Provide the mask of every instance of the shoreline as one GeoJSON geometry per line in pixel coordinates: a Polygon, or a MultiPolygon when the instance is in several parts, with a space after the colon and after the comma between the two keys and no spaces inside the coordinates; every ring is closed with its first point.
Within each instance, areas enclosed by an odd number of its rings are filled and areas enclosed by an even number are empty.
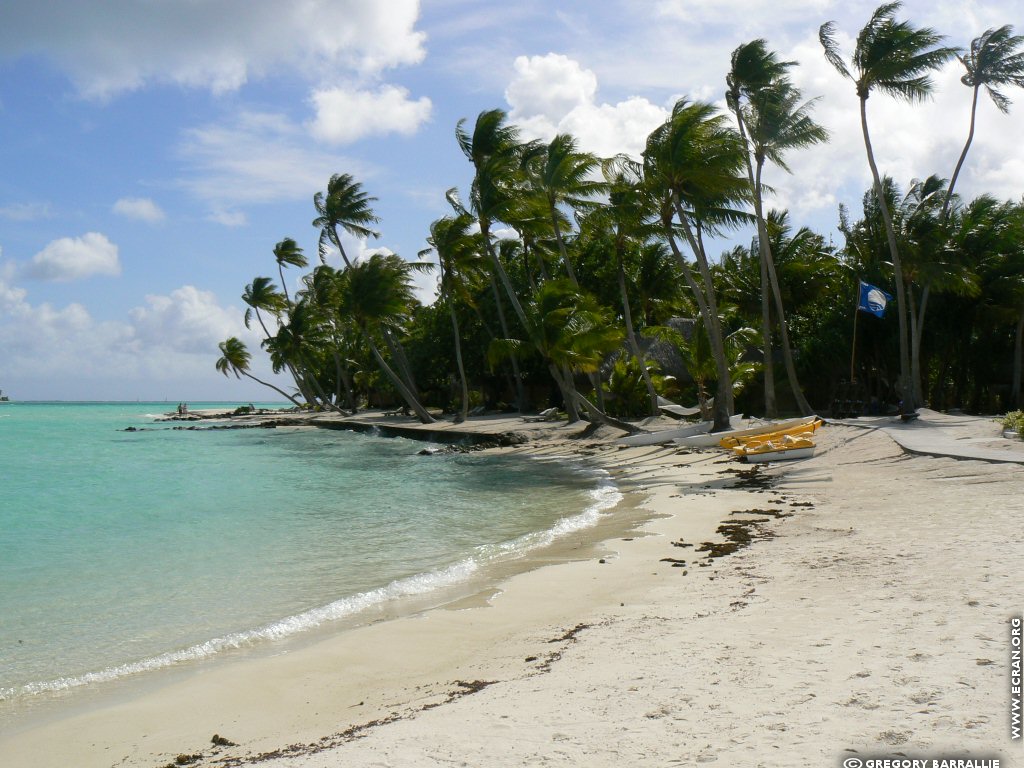
{"type": "MultiPolygon", "coordinates": [[[[615,646],[623,657],[607,659],[620,676],[609,682],[604,696],[583,696],[590,706],[613,706],[606,693],[627,701],[659,657],[675,655],[665,638],[649,637],[657,629],[668,631],[666,614],[677,614],[681,626],[736,620],[767,606],[759,591],[786,580],[780,572],[764,580],[753,572],[771,567],[781,540],[793,533],[813,538],[825,531],[829,547],[846,535],[829,526],[817,530],[808,518],[822,517],[815,507],[842,508],[851,478],[844,476],[843,488],[828,487],[850,461],[853,443],[870,446],[873,463],[949,462],[941,459],[905,459],[886,436],[841,427],[827,429],[819,456],[787,467],[745,471],[747,483],[760,473],[780,478],[775,487],[736,487],[738,466],[718,453],[677,454],[672,448],[619,449],[589,437],[572,446],[583,457],[618,473],[618,487],[644,494],[643,515],[649,518],[637,534],[599,540],[587,558],[546,565],[509,577],[487,601],[474,601],[356,627],[272,658],[245,659],[220,669],[209,669],[129,703],[59,722],[0,746],[6,754],[32,759],[31,765],[164,765],[178,755],[204,755],[196,764],[241,765],[278,755],[303,755],[301,764],[315,766],[329,747],[344,764],[368,764],[371,755],[397,755],[410,764],[422,764],[427,740],[438,749],[514,766],[514,754],[489,753],[485,741],[508,746],[500,718],[530,719],[522,735],[549,728],[527,716],[547,705],[536,701],[535,688],[549,688],[546,700],[604,679],[607,673],[586,663],[583,677],[562,678],[582,660],[615,646]],[[705,560],[697,546],[730,538],[722,533],[723,522],[734,523],[730,531],[756,545],[727,555],[705,560]],[[476,724],[487,732],[462,732],[478,708],[507,707],[497,720],[476,724]],[[237,747],[211,747],[213,733],[241,745],[237,747]],[[30,745],[46,743],[55,754],[42,756],[30,745]],[[449,734],[447,747],[437,746],[437,732],[449,734]]],[[[592,762],[595,755],[610,755],[615,734],[598,735],[590,717],[591,752],[583,747],[579,724],[563,723],[566,739],[549,738],[539,755],[557,754],[569,742],[592,762]]],[[[721,654],[724,639],[698,632],[706,640],[682,634],[705,665],[721,654]]],[[[561,429],[547,427],[547,442],[496,451],[566,450],[561,429]]],[[[992,716],[969,729],[972,743],[999,732],[992,716]]],[[[670,714],[626,709],[655,731],[670,714]]],[[[925,609],[913,595],[894,595],[909,615],[925,609]]],[[[737,699],[716,700],[686,693],[704,706],[735,707],[737,699]]],[[[784,631],[777,605],[759,620],[784,631]]],[[[738,661],[728,656],[711,663],[731,677],[738,661]]],[[[991,470],[979,473],[993,487],[1007,485],[991,470]]],[[[1005,556],[1020,556],[1020,545],[1004,539],[1005,556]]],[[[818,752],[832,757],[842,748],[817,744],[818,752]]],[[[797,559],[795,575],[817,575],[797,559]]],[[[666,746],[649,745],[664,765],[666,746]]],[[[993,670],[977,666],[991,684],[993,670]]],[[[882,704],[858,714],[886,712],[882,704]]],[[[784,742],[786,729],[773,731],[784,742]]]]}

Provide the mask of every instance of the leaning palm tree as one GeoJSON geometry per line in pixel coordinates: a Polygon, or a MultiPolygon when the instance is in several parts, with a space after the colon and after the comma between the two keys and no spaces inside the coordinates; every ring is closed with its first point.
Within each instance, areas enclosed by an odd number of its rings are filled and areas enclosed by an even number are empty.
{"type": "Polygon", "coordinates": [[[827,141],[828,133],[808,115],[813,101],[802,103],[800,91],[790,83],[787,72],[794,62],[780,62],[775,53],[768,50],[765,41],[759,39],[738,47],[732,54],[732,68],[727,79],[729,87],[727,102],[736,115],[738,128],[747,148],[745,155],[748,176],[753,192],[753,202],[758,228],[758,240],[761,262],[762,324],[766,415],[774,417],[776,410],[771,345],[769,291],[774,300],[779,323],[784,363],[797,406],[803,415],[810,415],[812,410],[798,383],[780,289],[763,210],[764,189],[761,175],[768,159],[784,170],[790,171],[782,156],[789,150],[804,148],[827,141]]]}
{"type": "MultiPolygon", "coordinates": [[[[503,303],[497,289],[499,281],[522,327],[526,328],[526,316],[515,290],[492,242],[491,229],[493,221],[502,219],[516,204],[512,190],[520,169],[520,149],[518,129],[508,123],[506,113],[498,108],[481,112],[474,123],[472,133],[465,129],[465,119],[460,120],[456,127],[456,140],[463,153],[475,168],[470,194],[470,206],[479,223],[484,250],[492,266],[492,287],[502,333],[506,339],[511,336],[504,312],[503,303]]],[[[521,412],[526,401],[517,359],[513,355],[510,359],[515,381],[518,408],[521,412]]],[[[447,199],[459,210],[463,206],[451,192],[447,199]]]]}
{"type": "Polygon", "coordinates": [[[827,22],[820,27],[819,37],[826,59],[841,75],[854,83],[859,100],[861,124],[866,153],[883,219],[894,272],[900,336],[900,386],[905,407],[915,408],[911,379],[910,346],[902,264],[891,214],[882,194],[882,183],[873,152],[867,121],[867,101],[872,91],[877,91],[914,103],[929,97],[934,89],[928,73],[937,69],[956,54],[956,49],[939,45],[945,37],[930,28],[915,28],[908,22],[898,22],[894,16],[901,6],[900,1],[880,5],[858,35],[852,60],[853,72],[847,67],[834,38],[835,22],[827,22]]]}
{"type": "Polygon", "coordinates": [[[272,389],[289,400],[298,407],[302,406],[294,397],[271,383],[263,381],[250,373],[249,368],[251,356],[243,342],[236,337],[231,337],[217,344],[222,355],[215,363],[216,370],[227,376],[232,373],[238,378],[245,376],[262,385],[272,389]]]}
{"type": "Polygon", "coordinates": [[[375,336],[386,332],[404,322],[415,300],[410,275],[413,266],[395,254],[374,254],[370,258],[353,265],[339,274],[339,302],[338,311],[341,318],[349,320],[357,328],[381,370],[423,424],[436,421],[423,406],[416,395],[383,357],[375,340],[375,336]]]}
{"type": "Polygon", "coordinates": [[[715,403],[714,430],[728,429],[733,395],[710,264],[703,243],[703,232],[713,233],[724,227],[735,225],[748,217],[736,207],[750,199],[748,180],[741,175],[744,151],[739,135],[725,124],[725,118],[710,104],[679,99],[669,119],[649,135],[644,155],[645,183],[657,198],[665,238],[678,262],[697,303],[709,340],[717,369],[717,389],[715,403]],[[695,258],[700,283],[679,249],[675,237],[681,231],[695,258]]]}
{"type": "MultiPolygon", "coordinates": [[[[465,120],[460,120],[456,128],[456,139],[464,154],[474,167],[471,197],[471,207],[479,222],[484,250],[491,262],[493,273],[502,284],[511,306],[533,345],[540,349],[540,340],[532,335],[535,327],[530,320],[491,239],[491,224],[502,219],[516,206],[516,196],[522,186],[522,160],[524,148],[518,141],[518,130],[507,123],[507,114],[497,109],[483,112],[478,116],[471,135],[464,129],[465,120]]],[[[552,376],[562,391],[571,420],[578,418],[576,409],[582,406],[593,420],[628,431],[635,431],[634,427],[612,419],[577,392],[571,378],[559,372],[552,376]]],[[[517,387],[521,387],[521,381],[517,375],[517,387]]]]}
{"type": "Polygon", "coordinates": [[[281,284],[286,302],[291,302],[283,272],[284,265],[293,266],[302,269],[309,265],[301,247],[291,238],[285,238],[274,246],[273,252],[278,265],[281,284]]]}
{"type": "MultiPolygon", "coordinates": [[[[568,254],[562,229],[562,206],[568,206],[577,211],[593,205],[591,198],[606,191],[608,185],[592,177],[600,166],[600,160],[592,154],[578,151],[576,139],[568,134],[557,134],[549,144],[537,143],[529,145],[524,151],[523,163],[526,173],[528,186],[543,199],[561,259],[572,284],[579,290],[579,282],[568,254]]],[[[604,408],[599,368],[589,374],[599,407],[604,408]]]]}
{"type": "MultiPolygon", "coordinates": [[[[461,405],[455,420],[459,424],[467,418],[469,407],[469,390],[462,353],[461,335],[456,308],[457,301],[472,303],[472,293],[481,286],[484,279],[482,260],[479,238],[471,233],[473,218],[467,212],[454,217],[444,217],[432,223],[427,241],[437,255],[440,269],[440,297],[448,306],[452,325],[455,354],[461,389],[461,405]]],[[[428,253],[429,249],[420,253],[421,257],[428,253]]]]}
{"type": "Polygon", "coordinates": [[[1019,50],[1024,43],[1024,36],[1014,36],[1012,25],[1005,25],[997,29],[989,29],[972,41],[969,53],[957,56],[967,71],[961,78],[962,83],[973,89],[969,132],[948,187],[942,211],[942,218],[947,219],[950,202],[956,182],[974,137],[976,113],[980,89],[984,87],[995,105],[1002,113],[1008,114],[1010,99],[998,89],[1009,84],[1024,88],[1024,51],[1019,50]]]}
{"type": "MultiPolygon", "coordinates": [[[[566,400],[575,401],[576,408],[587,412],[592,420],[631,433],[639,431],[634,426],[607,415],[577,390],[571,380],[572,375],[595,371],[607,355],[622,343],[622,335],[605,311],[591,295],[577,289],[568,279],[557,278],[544,282],[524,305],[528,334],[566,400]]],[[[489,354],[492,360],[511,354],[519,354],[525,345],[520,340],[502,339],[492,342],[489,354]]]]}
{"type": "Polygon", "coordinates": [[[246,328],[250,327],[251,320],[254,315],[264,332],[266,339],[272,336],[262,317],[261,310],[277,317],[287,308],[287,303],[283,294],[276,287],[270,277],[258,276],[251,283],[247,284],[241,297],[247,308],[244,319],[246,328]]]}
{"type": "Polygon", "coordinates": [[[610,230],[627,341],[631,352],[637,361],[637,366],[648,394],[648,407],[650,416],[655,417],[659,415],[658,396],[651,372],[637,338],[627,287],[625,260],[627,248],[634,248],[639,254],[644,251],[645,241],[655,236],[656,228],[647,221],[646,198],[642,189],[642,169],[640,164],[625,156],[621,155],[602,164],[609,191],[608,204],[589,216],[588,220],[610,230]]]}
{"type": "Polygon", "coordinates": [[[600,161],[594,154],[579,151],[575,137],[568,134],[557,134],[549,144],[534,145],[525,155],[524,161],[527,171],[528,181],[544,199],[559,252],[569,278],[575,286],[579,286],[571,261],[568,256],[562,229],[562,219],[559,210],[565,204],[577,210],[592,202],[591,198],[606,191],[606,184],[593,178],[600,165],[600,161]]]}
{"type": "Polygon", "coordinates": [[[318,192],[314,195],[314,205],[319,215],[311,224],[320,230],[320,239],[319,243],[321,260],[325,260],[331,245],[337,248],[346,266],[351,266],[351,262],[341,242],[339,228],[358,238],[379,237],[379,233],[371,227],[380,221],[371,208],[371,203],[377,199],[368,195],[363,189],[361,184],[348,174],[335,174],[329,180],[326,193],[318,192]]]}

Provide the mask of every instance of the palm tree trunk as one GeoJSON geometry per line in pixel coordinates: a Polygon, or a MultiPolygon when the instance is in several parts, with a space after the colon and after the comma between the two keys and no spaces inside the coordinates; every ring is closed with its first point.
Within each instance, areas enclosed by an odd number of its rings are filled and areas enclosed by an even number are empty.
{"type": "Polygon", "coordinates": [[[788,328],[781,296],[781,291],[768,238],[767,228],[763,214],[761,176],[764,162],[759,162],[757,168],[755,195],[755,203],[759,229],[759,238],[762,258],[778,316],[784,363],[791,390],[801,415],[808,416],[814,412],[805,397],[798,381],[789,338],[788,328]]]}
{"type": "Polygon", "coordinates": [[[744,157],[749,183],[754,194],[754,203],[758,234],[761,288],[764,400],[765,398],[765,417],[774,419],[777,415],[777,407],[774,376],[774,362],[773,358],[767,261],[765,257],[766,250],[770,253],[770,245],[767,241],[767,232],[762,213],[763,207],[760,186],[755,179],[750,154],[750,147],[739,101],[739,92],[734,93],[735,102],[731,106],[736,117],[739,133],[744,146],[744,157]]]}
{"type": "MultiPolygon", "coordinates": [[[[556,242],[569,279],[577,291],[581,290],[580,285],[568,255],[561,232],[556,210],[554,203],[549,200],[549,206],[556,242]]],[[[605,411],[604,394],[602,389],[600,371],[587,374],[594,389],[598,407],[601,411],[605,411]]],[[[572,416],[572,409],[569,414],[572,416]]]]}
{"type": "MultiPolygon", "coordinates": [[[[923,404],[925,401],[920,356],[926,310],[930,294],[931,281],[927,281],[922,291],[920,305],[916,311],[916,317],[912,325],[911,365],[916,402],[923,404]]],[[[915,311],[912,307],[911,312],[915,311]]]]}
{"type": "Polygon", "coordinates": [[[331,399],[313,372],[310,366],[305,363],[304,359],[300,358],[300,363],[308,372],[308,379],[312,384],[313,389],[325,409],[329,410],[340,411],[339,407],[331,402],[331,399]]]}
{"type": "MultiPolygon", "coordinates": [[[[510,359],[517,401],[517,410],[521,415],[526,404],[521,373],[516,359],[513,355],[510,359]]],[[[511,338],[509,328],[506,320],[502,302],[497,286],[494,274],[492,272],[491,277],[491,287],[497,311],[500,326],[503,338],[511,338]]]]}
{"type": "Polygon", "coordinates": [[[971,112],[968,136],[959,158],[946,193],[941,214],[941,220],[944,224],[947,219],[954,188],[960,172],[972,143],[975,131],[976,115],[976,110],[981,83],[979,82],[973,87],[973,92],[971,112]]]}
{"type": "Polygon", "coordinates": [[[1014,350],[1012,386],[1011,396],[1014,408],[1020,409],[1022,405],[1022,358],[1024,351],[1024,305],[1022,305],[1020,311],[1016,331],[1014,350]]]}
{"type": "MultiPolygon", "coordinates": [[[[762,253],[760,257],[761,297],[763,356],[763,370],[765,413],[766,418],[775,418],[777,414],[777,406],[775,389],[770,310],[768,276],[767,263],[762,253]]],[[[758,218],[759,242],[764,236],[759,216],[758,218]]]]}
{"type": "Polygon", "coordinates": [[[347,367],[342,361],[341,356],[335,347],[333,353],[336,366],[337,375],[340,381],[340,385],[344,386],[347,403],[352,415],[356,415],[357,411],[357,406],[352,384],[352,379],[347,367]]]}
{"type": "Polygon", "coordinates": [[[364,329],[360,329],[365,340],[382,371],[423,424],[434,423],[435,419],[431,416],[392,368],[386,362],[368,331],[364,329]]]}
{"type": "Polygon", "coordinates": [[[402,345],[394,336],[389,328],[381,328],[382,335],[400,375],[406,385],[418,401],[420,397],[418,389],[402,345]]]}
{"type": "Polygon", "coordinates": [[[875,161],[867,122],[866,109],[867,95],[860,97],[860,110],[862,130],[867,156],[873,179],[873,184],[885,227],[891,259],[893,264],[899,326],[900,364],[900,382],[898,386],[904,409],[912,411],[916,407],[911,380],[907,310],[907,306],[902,266],[891,216],[882,186],[882,181],[875,161]]]}
{"type": "Polygon", "coordinates": [[[241,373],[251,379],[264,386],[274,390],[289,400],[297,407],[301,407],[301,405],[295,398],[271,383],[263,381],[255,376],[242,369],[241,373]]]}
{"type": "Polygon", "coordinates": [[[920,338],[918,331],[918,316],[913,287],[912,285],[908,287],[908,305],[910,325],[911,347],[911,384],[915,402],[923,403],[920,384],[921,378],[919,359],[919,350],[918,346],[920,338]]]}
{"type": "MultiPolygon", "coordinates": [[[[631,433],[637,431],[635,427],[614,419],[585,399],[575,388],[571,379],[564,380],[555,365],[549,364],[549,370],[562,391],[568,395],[566,405],[570,410],[580,404],[584,406],[593,421],[598,421],[631,433]]],[[[498,278],[502,283],[511,304],[523,328],[529,333],[529,321],[512,285],[507,273],[497,256],[490,241],[488,221],[481,217],[481,233],[483,237],[486,251],[491,261],[498,278]]]]}
{"type": "Polygon", "coordinates": [[[449,301],[449,308],[453,331],[454,345],[457,367],[459,375],[461,388],[461,403],[460,410],[455,420],[455,423],[460,423],[466,420],[468,416],[469,404],[469,397],[468,384],[466,376],[462,354],[460,331],[454,304],[453,302],[449,301]]]}
{"type": "Polygon", "coordinates": [[[563,381],[562,376],[557,367],[549,362],[548,367],[551,374],[565,395],[568,403],[569,401],[586,411],[592,424],[601,424],[619,429],[627,433],[632,434],[640,431],[638,427],[609,416],[579,393],[572,384],[571,380],[563,381]]]}
{"type": "Polygon", "coordinates": [[[632,320],[625,277],[624,265],[620,246],[616,246],[616,253],[618,281],[623,307],[627,338],[632,353],[640,365],[642,375],[649,395],[650,407],[650,413],[651,417],[657,417],[659,413],[657,401],[657,394],[650,373],[647,368],[645,358],[638,344],[632,320]]]}
{"type": "Polygon", "coordinates": [[[712,286],[709,295],[704,293],[694,278],[688,265],[676,245],[669,229],[669,235],[673,251],[683,268],[685,278],[693,291],[704,321],[716,367],[716,390],[713,431],[728,429],[732,406],[732,387],[713,287],[711,280],[710,270],[706,257],[695,238],[678,200],[674,196],[673,203],[690,246],[695,256],[705,286],[712,286]]]}
{"type": "Polygon", "coordinates": [[[561,234],[560,227],[554,205],[550,205],[553,228],[560,255],[565,266],[567,274],[569,278],[578,290],[579,284],[569,257],[561,234]]]}
{"type": "Polygon", "coordinates": [[[278,264],[279,268],[279,273],[286,303],[290,305],[291,304],[289,295],[283,272],[283,265],[280,261],[278,264]]]}

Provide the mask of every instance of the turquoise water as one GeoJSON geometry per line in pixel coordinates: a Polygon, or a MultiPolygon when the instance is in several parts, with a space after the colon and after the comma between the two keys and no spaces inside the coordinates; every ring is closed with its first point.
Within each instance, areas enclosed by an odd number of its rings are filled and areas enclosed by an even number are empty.
{"type": "Polygon", "coordinates": [[[350,616],[408,595],[426,594],[468,580],[492,562],[515,558],[568,532],[593,524],[619,497],[605,477],[557,462],[475,454],[416,456],[423,443],[317,429],[176,431],[153,420],[176,403],[7,403],[0,408],[0,698],[15,701],[45,691],[60,691],[211,657],[233,648],[257,646],[350,616]]]}

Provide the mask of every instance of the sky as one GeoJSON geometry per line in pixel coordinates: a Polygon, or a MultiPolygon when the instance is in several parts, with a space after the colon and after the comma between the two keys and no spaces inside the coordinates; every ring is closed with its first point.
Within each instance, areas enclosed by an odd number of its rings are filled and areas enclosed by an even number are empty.
{"type": "MultiPolygon", "coordinates": [[[[769,205],[788,208],[794,225],[811,227],[843,244],[836,227],[840,202],[856,213],[869,182],[854,88],[825,62],[817,36],[820,24],[833,19],[845,54],[877,4],[855,0],[524,0],[506,4],[479,0],[208,0],[4,1],[0,31],[0,389],[17,400],[267,400],[278,396],[251,381],[224,377],[214,369],[220,341],[236,335],[250,347],[255,375],[274,380],[255,331],[244,327],[241,293],[256,275],[277,276],[273,244],[292,236],[315,261],[318,236],[312,199],[334,173],[351,173],[377,201],[381,238],[345,244],[352,254],[384,248],[414,260],[433,220],[449,212],[443,193],[455,185],[466,195],[472,171],[454,140],[455,125],[488,109],[504,108],[526,137],[549,139],[559,132],[573,133],[583,149],[605,156],[641,152],[646,137],[682,96],[724,105],[725,76],[734,47],[759,37],[797,66],[792,76],[807,99],[816,98],[814,117],[832,133],[830,143],[789,156],[790,174],[771,168],[765,178],[777,191],[769,205]]],[[[875,94],[868,100],[868,116],[879,167],[903,186],[934,173],[950,177],[967,132],[971,93],[955,60],[935,75],[935,98],[912,106],[875,94]]],[[[1017,103],[1003,116],[985,96],[979,104],[977,134],[957,189],[968,199],[985,191],[1005,200],[1024,194],[1024,105],[1017,103]]],[[[1020,22],[1019,0],[909,0],[898,16],[947,35],[946,44],[964,47],[985,29],[1020,22]]],[[[423,276],[418,291],[430,301],[434,277],[423,276]]],[[[299,272],[285,273],[293,290],[299,272]]],[[[746,243],[753,231],[731,236],[746,243]]]]}

